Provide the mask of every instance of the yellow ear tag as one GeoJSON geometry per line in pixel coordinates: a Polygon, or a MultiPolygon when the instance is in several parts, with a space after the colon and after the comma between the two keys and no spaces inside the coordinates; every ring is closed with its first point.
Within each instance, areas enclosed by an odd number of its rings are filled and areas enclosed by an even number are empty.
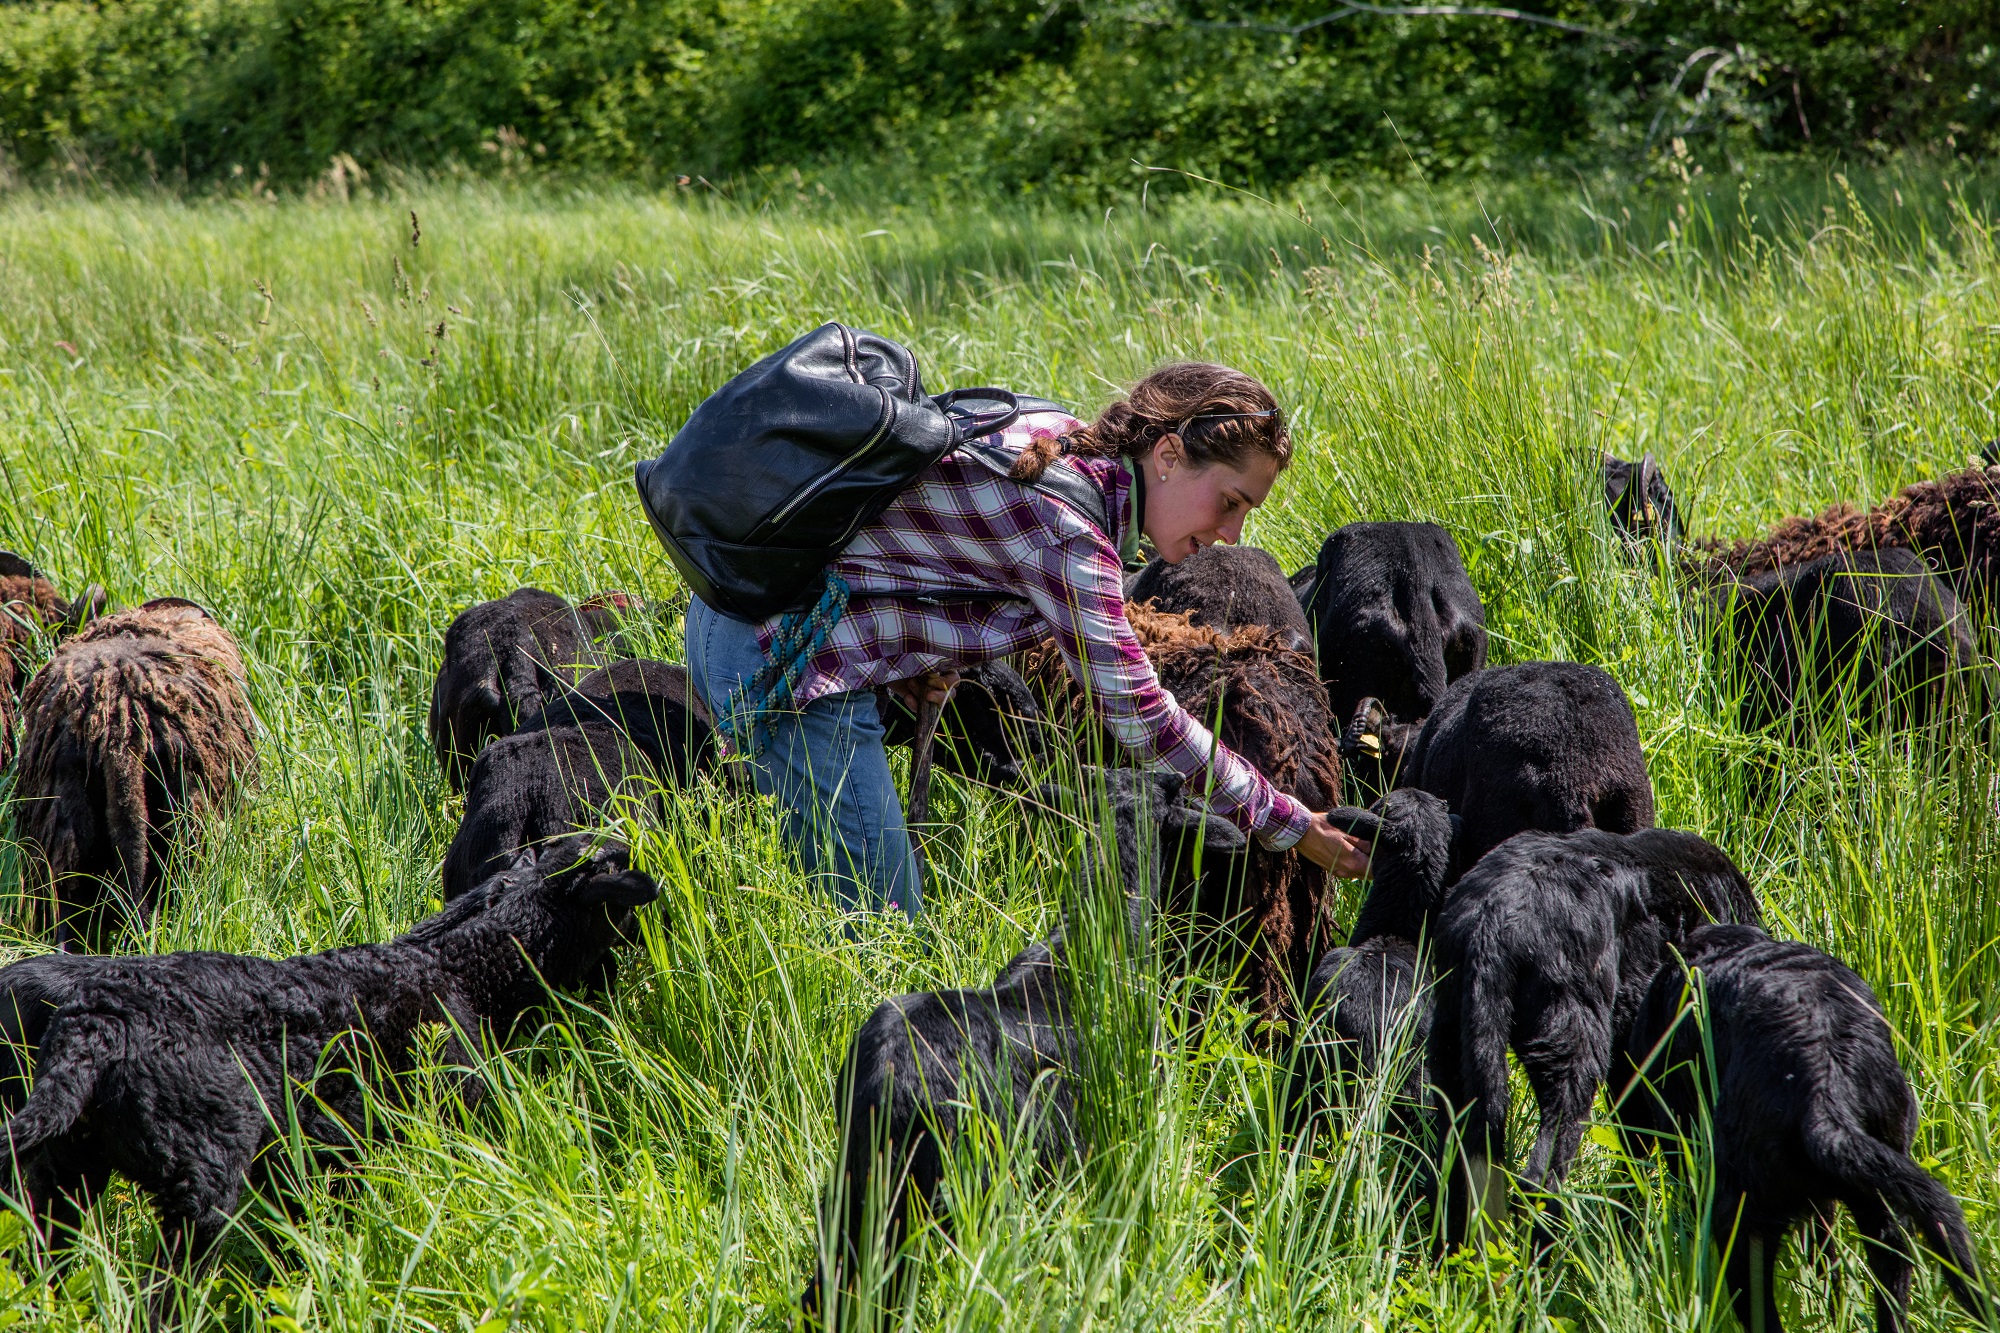
{"type": "Polygon", "coordinates": [[[1379,737],[1374,734],[1363,734],[1358,739],[1358,748],[1366,755],[1373,758],[1381,758],[1383,753],[1379,737]]]}

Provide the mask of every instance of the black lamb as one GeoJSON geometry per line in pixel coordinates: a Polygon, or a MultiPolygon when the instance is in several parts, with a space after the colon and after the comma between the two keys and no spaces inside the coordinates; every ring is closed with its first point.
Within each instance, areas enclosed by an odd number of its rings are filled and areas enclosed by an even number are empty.
{"type": "Polygon", "coordinates": [[[590,827],[615,795],[629,797],[657,815],[659,788],[664,784],[683,785],[716,761],[714,735],[689,690],[684,666],[633,659],[587,674],[575,689],[557,691],[513,733],[489,744],[473,765],[464,814],[443,861],[442,875],[444,899],[452,901],[512,862],[519,850],[590,827]]]}
{"type": "MultiPolygon", "coordinates": [[[[658,896],[652,879],[627,867],[624,852],[572,839],[503,873],[393,941],[280,960],[201,952],[95,959],[44,1026],[30,1095],[6,1125],[0,1181],[15,1182],[43,1240],[58,1248],[115,1171],[152,1196],[161,1214],[170,1266],[199,1264],[227,1225],[245,1189],[271,1182],[262,1154],[294,1116],[301,1132],[334,1160],[359,1145],[369,1119],[362,1079],[391,1097],[416,1064],[422,1027],[445,1025],[444,1060],[463,1065],[484,1032],[504,1032],[548,993],[586,978],[633,929],[633,908],[658,896]]],[[[169,1289],[160,1283],[152,1296],[157,1323],[169,1289]]],[[[0,971],[0,988],[10,987],[12,968],[0,971]]]]}
{"type": "MultiPolygon", "coordinates": [[[[825,1257],[833,1272],[816,1274],[803,1298],[806,1312],[833,1327],[841,1316],[823,1308],[827,1286],[851,1296],[860,1272],[871,1212],[886,1231],[881,1252],[887,1267],[903,1240],[912,1206],[935,1206],[946,1154],[960,1133],[961,1117],[972,1107],[1006,1127],[1032,1114],[1039,1159],[1051,1165],[1078,1151],[1073,1096],[1064,1077],[1075,1068],[1077,1037],[1069,1012],[1064,934],[1060,929],[1046,942],[1032,945],[1005,965],[990,987],[897,996],[880,1004],[853,1038],[839,1081],[843,1138],[837,1182],[829,1197],[825,1221],[834,1230],[825,1257]]],[[[1170,773],[1092,769],[1107,791],[1134,944],[1142,944],[1150,912],[1161,900],[1162,859],[1175,860],[1178,844],[1199,838],[1218,851],[1240,847],[1246,839],[1232,824],[1181,798],[1181,780],[1170,773]]]]}
{"type": "Polygon", "coordinates": [[[1127,601],[1152,604],[1157,610],[1189,614],[1190,622],[1225,634],[1249,626],[1263,626],[1275,632],[1286,646],[1311,652],[1311,629],[1295,591],[1272,554],[1259,548],[1213,544],[1171,564],[1157,557],[1126,581],[1127,601]]]}
{"type": "MultiPolygon", "coordinates": [[[[1653,828],[1625,836],[1588,828],[1564,835],[1523,832],[1489,853],[1458,881],[1437,920],[1435,1006],[1428,1058],[1443,1117],[1465,1114],[1463,1146],[1447,1194],[1469,1185],[1473,1207],[1497,1216],[1504,1212],[1505,1184],[1492,1164],[1507,1162],[1508,1047],[1514,1047],[1537,1099],[1541,1122],[1523,1176],[1537,1190],[1561,1183],[1581,1142],[1586,1117],[1666,948],[1708,921],[1759,924],[1761,912],[1745,878],[1724,851],[1688,832],[1653,828]]],[[[1468,1209],[1447,1198],[1447,1233],[1454,1241],[1465,1238],[1468,1209]]]]}
{"type": "Polygon", "coordinates": [[[1444,528],[1431,523],[1375,522],[1349,524],[1328,535],[1315,562],[1307,611],[1316,639],[1320,670],[1335,717],[1346,727],[1342,756],[1349,769],[1374,790],[1393,785],[1407,749],[1452,682],[1484,667],[1488,648],[1483,607],[1454,540],[1444,528]]]}
{"type": "MultiPolygon", "coordinates": [[[[1334,1080],[1367,1080],[1375,1075],[1401,1039],[1407,1038],[1422,1052],[1432,1024],[1427,969],[1420,970],[1420,958],[1451,879],[1456,821],[1439,798],[1412,788],[1385,793],[1367,812],[1341,807],[1327,814],[1333,825],[1371,843],[1371,883],[1346,946],[1329,950],[1313,969],[1304,1000],[1305,1017],[1294,1052],[1288,1122],[1294,1129],[1328,1109],[1327,1085],[1334,1080]]],[[[1392,1109],[1391,1125],[1413,1131],[1426,1077],[1419,1058],[1399,1086],[1392,1109]]]]}
{"type": "Polygon", "coordinates": [[[594,645],[596,638],[613,632],[634,601],[620,592],[600,595],[576,607],[559,595],[525,586],[500,599],[477,604],[462,612],[448,627],[429,712],[428,733],[446,780],[454,790],[463,790],[474,760],[489,739],[513,732],[521,719],[540,708],[545,695],[573,683],[603,660],[594,645]]]}
{"type": "Polygon", "coordinates": [[[1678,960],[1660,968],[1620,1048],[1619,1075],[1631,1079],[1620,1112],[1628,1150],[1642,1152],[1650,1138],[1679,1166],[1684,1145],[1711,1134],[1715,1233],[1727,1254],[1725,1273],[1743,1329],[1781,1333],[1774,1267],[1784,1236],[1801,1220],[1829,1221],[1835,1204],[1846,1204],[1863,1239],[1874,1278],[1877,1333],[1899,1333],[1904,1328],[1913,1272],[1909,1228],[1945,1261],[1944,1277],[1955,1298],[1984,1325],[1990,1319],[1970,1236],[1957,1200],[1910,1157],[1918,1111],[1878,1000],[1864,979],[1833,957],[1802,944],[1773,941],[1760,929],[1716,924],[1690,933],[1678,960]]]}
{"type": "Polygon", "coordinates": [[[1632,709],[1617,681],[1598,667],[1568,662],[1530,662],[1476,672],[1453,683],[1427,720],[1405,773],[1405,781],[1443,798],[1463,821],[1458,863],[1469,867],[1510,836],[1528,830],[1562,833],[1586,827],[1627,834],[1654,824],[1654,797],[1632,709]]]}

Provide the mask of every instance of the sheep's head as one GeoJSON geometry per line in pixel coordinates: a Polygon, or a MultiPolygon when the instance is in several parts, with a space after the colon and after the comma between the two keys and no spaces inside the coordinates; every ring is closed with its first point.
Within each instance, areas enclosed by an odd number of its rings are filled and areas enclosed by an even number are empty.
{"type": "Polygon", "coordinates": [[[1650,538],[1663,543],[1677,542],[1682,534],[1676,501],[1650,451],[1635,463],[1606,454],[1602,458],[1603,481],[1607,505],[1611,512],[1615,526],[1629,539],[1636,543],[1650,538]]]}
{"type": "Polygon", "coordinates": [[[551,957],[542,962],[545,979],[554,986],[573,986],[589,975],[608,951],[635,938],[637,908],[658,898],[659,886],[651,876],[630,867],[628,850],[623,844],[574,834],[551,843],[534,855],[532,871],[560,928],[551,957]]]}
{"type": "Polygon", "coordinates": [[[1455,850],[1460,824],[1442,799],[1417,789],[1403,788],[1384,794],[1366,812],[1343,806],[1327,813],[1328,821],[1340,830],[1371,842],[1372,885],[1358,916],[1351,941],[1356,944],[1383,934],[1416,940],[1443,903],[1448,885],[1456,879],[1455,850]]]}

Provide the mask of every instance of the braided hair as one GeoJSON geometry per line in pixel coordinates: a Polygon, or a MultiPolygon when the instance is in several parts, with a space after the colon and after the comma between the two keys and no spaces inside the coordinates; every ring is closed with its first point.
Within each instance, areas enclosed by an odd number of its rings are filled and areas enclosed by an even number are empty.
{"type": "Polygon", "coordinates": [[[1008,472],[1016,481],[1035,482],[1057,456],[1142,458],[1166,435],[1177,435],[1188,462],[1197,470],[1220,462],[1240,469],[1255,453],[1274,458],[1281,470],[1292,460],[1292,443],[1273,395],[1258,380],[1228,367],[1202,362],[1178,362],[1159,367],[1134,385],[1127,397],[1110,405],[1084,429],[1058,438],[1034,438],[1008,472]]]}

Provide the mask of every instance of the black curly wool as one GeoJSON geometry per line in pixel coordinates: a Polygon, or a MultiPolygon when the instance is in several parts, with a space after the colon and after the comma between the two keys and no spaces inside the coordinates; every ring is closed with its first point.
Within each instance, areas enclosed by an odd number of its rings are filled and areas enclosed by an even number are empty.
{"type": "Polygon", "coordinates": [[[279,960],[206,952],[91,959],[80,969],[37,959],[0,971],[0,992],[15,996],[14,1015],[40,1027],[31,1093],[7,1122],[0,1176],[31,1213],[44,1240],[58,1247],[115,1171],[154,1198],[166,1232],[170,1262],[201,1261],[229,1221],[245,1188],[267,1182],[262,1154],[292,1118],[309,1141],[335,1152],[354,1148],[367,1133],[365,1082],[393,1100],[417,1058],[422,1029],[439,1024],[445,1062],[464,1065],[483,1032],[505,1032],[554,987],[570,986],[590,975],[633,928],[633,908],[658,896],[652,879],[626,867],[623,851],[593,848],[576,838],[502,873],[392,941],[279,960]],[[50,988],[65,991],[53,1012],[45,1012],[50,988]]]}

